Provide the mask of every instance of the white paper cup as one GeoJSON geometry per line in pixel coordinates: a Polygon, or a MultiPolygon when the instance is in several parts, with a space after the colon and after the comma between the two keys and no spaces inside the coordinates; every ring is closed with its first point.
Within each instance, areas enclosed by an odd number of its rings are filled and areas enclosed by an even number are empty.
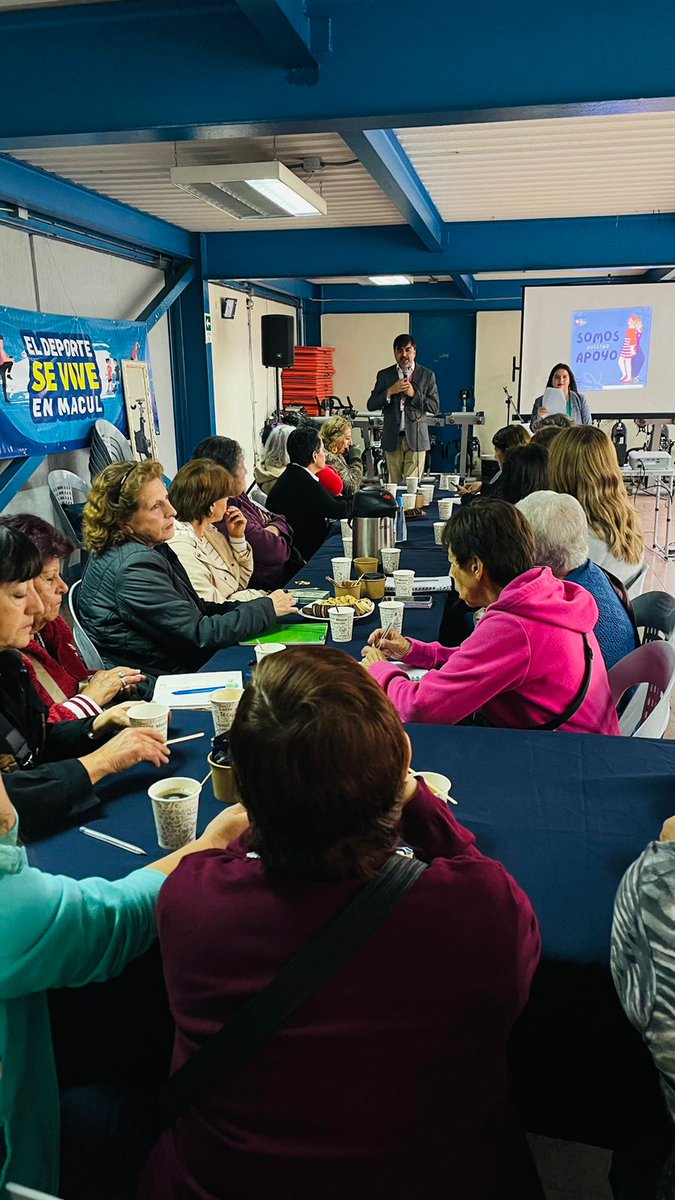
{"type": "Polygon", "coordinates": [[[450,483],[450,488],[458,488],[460,480],[460,475],[456,473],[452,473],[448,476],[450,483]]]}
{"type": "Polygon", "coordinates": [[[353,632],[353,626],[355,613],[353,608],[349,606],[336,606],[331,608],[329,616],[332,640],[336,642],[347,642],[351,640],[353,632]]]}
{"type": "Polygon", "coordinates": [[[451,478],[450,474],[446,473],[441,473],[440,477],[439,486],[441,490],[449,490],[451,487],[451,478]]]}
{"type": "Polygon", "coordinates": [[[140,702],[132,705],[127,711],[131,727],[142,727],[155,729],[160,732],[165,740],[167,739],[169,710],[168,706],[155,702],[140,702]]]}
{"type": "Polygon", "coordinates": [[[393,572],[394,585],[395,589],[395,598],[401,600],[408,600],[412,598],[413,592],[413,585],[415,574],[414,570],[408,569],[398,569],[393,572]]]}
{"type": "Polygon", "coordinates": [[[385,631],[390,630],[391,632],[401,634],[403,622],[404,606],[403,602],[399,600],[387,600],[381,602],[378,606],[381,628],[385,631]]]}
{"type": "Polygon", "coordinates": [[[420,771],[414,770],[413,774],[423,779],[431,791],[442,799],[454,804],[457,803],[450,795],[450,791],[452,784],[449,778],[439,773],[427,771],[420,771]]]}
{"type": "Polygon", "coordinates": [[[333,579],[337,582],[344,582],[349,580],[351,569],[351,557],[336,557],[331,559],[332,573],[333,579]]]}
{"type": "Polygon", "coordinates": [[[285,650],[287,648],[285,644],[277,643],[257,643],[255,647],[255,656],[258,663],[268,656],[275,653],[285,650]]]}
{"type": "Polygon", "coordinates": [[[353,537],[343,537],[342,540],[344,556],[351,562],[353,555],[353,537]]]}
{"type": "Polygon", "coordinates": [[[410,493],[406,492],[403,496],[403,507],[406,511],[415,509],[416,504],[416,493],[410,493]]]}
{"type": "Polygon", "coordinates": [[[451,498],[443,498],[438,500],[438,508],[439,518],[444,521],[446,521],[451,517],[454,505],[457,502],[451,498]]]}
{"type": "Polygon", "coordinates": [[[385,574],[390,575],[399,568],[401,551],[397,546],[396,548],[382,548],[380,552],[382,567],[385,574]]]}
{"type": "Polygon", "coordinates": [[[444,529],[445,529],[446,521],[439,521],[433,523],[434,539],[436,545],[441,546],[442,544],[442,537],[444,529]]]}
{"type": "Polygon", "coordinates": [[[215,732],[219,734],[230,730],[234,721],[237,707],[243,695],[243,689],[237,688],[222,688],[212,693],[210,702],[215,732]]]}
{"type": "Polygon", "coordinates": [[[153,783],[148,792],[152,805],[159,846],[164,849],[176,849],[182,847],[195,838],[196,832],[201,782],[185,777],[173,777],[153,783]]]}
{"type": "Polygon", "coordinates": [[[429,505],[433,502],[435,487],[434,483],[430,484],[423,484],[419,486],[424,498],[425,505],[429,505]]]}
{"type": "Polygon", "coordinates": [[[412,475],[406,477],[405,482],[407,492],[415,494],[417,490],[419,482],[419,477],[412,475]]]}
{"type": "Polygon", "coordinates": [[[353,536],[352,529],[349,522],[349,518],[343,518],[340,520],[341,530],[341,534],[343,538],[353,536]]]}

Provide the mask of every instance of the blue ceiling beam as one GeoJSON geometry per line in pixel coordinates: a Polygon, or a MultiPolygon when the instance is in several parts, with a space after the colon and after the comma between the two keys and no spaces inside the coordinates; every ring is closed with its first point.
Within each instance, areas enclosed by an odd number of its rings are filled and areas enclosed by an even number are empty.
{"type": "Polygon", "coordinates": [[[237,0],[238,6],[270,49],[275,60],[289,70],[308,72],[306,82],[315,82],[318,77],[318,62],[312,50],[312,24],[303,0],[237,0]]]}
{"type": "Polygon", "coordinates": [[[449,273],[472,274],[483,271],[557,270],[563,268],[636,266],[646,262],[675,261],[675,216],[658,214],[632,216],[537,220],[468,222],[445,225],[444,250],[430,255],[410,228],[404,225],[370,226],[356,228],[289,231],[280,236],[276,232],[208,234],[204,238],[203,269],[207,278],[287,277],[292,274],[302,277],[387,274],[396,273],[416,275],[449,273]]]}
{"type": "MultiPolygon", "coordinates": [[[[465,8],[458,22],[456,6],[444,0],[427,0],[417,15],[416,39],[424,45],[424,68],[419,70],[405,47],[399,69],[394,51],[389,66],[382,61],[384,42],[392,46],[392,31],[408,30],[412,14],[407,0],[376,0],[310,4],[309,13],[330,14],[333,28],[332,51],[324,57],[313,85],[285,68],[239,6],[229,0],[122,0],[118,3],[1,12],[0,37],[7,48],[2,61],[3,94],[22,101],[3,107],[0,150],[39,145],[93,144],[251,136],[264,133],[324,132],[360,133],[364,130],[507,119],[675,109],[673,59],[673,12],[671,0],[653,0],[640,28],[640,52],[623,56],[620,71],[607,48],[608,31],[617,28],[616,0],[571,0],[550,10],[542,22],[540,0],[523,0],[515,6],[491,0],[465,8]],[[583,42],[583,55],[567,54],[564,69],[552,69],[552,47],[569,47],[576,37],[583,42]],[[92,60],[113,64],[109,86],[89,87],[92,60]],[[526,44],[527,71],[512,69],[526,44]],[[369,70],[369,55],[379,68],[369,70]]],[[[289,0],[263,5],[278,15],[299,9],[289,0]]]]}
{"type": "Polygon", "coordinates": [[[139,314],[136,320],[146,324],[148,332],[157,324],[185,289],[195,278],[196,268],[194,263],[183,263],[175,270],[169,272],[164,285],[160,291],[139,314]]]}
{"type": "Polygon", "coordinates": [[[476,284],[471,274],[463,274],[459,272],[453,271],[450,274],[454,284],[457,288],[460,295],[465,299],[471,299],[475,296],[476,284]]]}
{"type": "Polygon", "coordinates": [[[442,250],[443,228],[441,217],[397,137],[392,131],[383,129],[345,135],[344,140],[375,181],[406,220],[428,250],[437,251],[442,250]]]}
{"type": "Polygon", "coordinates": [[[447,311],[474,312],[483,307],[492,310],[496,308],[519,309],[523,306],[520,292],[483,302],[476,298],[462,297],[452,282],[424,283],[390,287],[338,284],[323,284],[317,302],[324,313],[363,312],[420,312],[447,311]]]}
{"type": "Polygon", "coordinates": [[[477,301],[488,301],[494,299],[503,299],[522,298],[522,292],[525,287],[591,286],[604,287],[611,287],[618,284],[639,286],[645,282],[655,282],[647,278],[646,274],[642,276],[614,274],[610,276],[599,274],[590,278],[585,275],[581,277],[575,276],[525,279],[476,280],[475,297],[477,301]]]}
{"type": "Polygon", "coordinates": [[[319,294],[319,288],[308,281],[303,279],[289,277],[271,280],[265,279],[249,279],[245,280],[225,279],[214,281],[225,287],[262,293],[263,291],[271,296],[275,294],[281,298],[290,297],[294,300],[313,299],[319,294]]]}
{"type": "Polygon", "coordinates": [[[0,198],[8,203],[27,209],[31,213],[61,221],[71,229],[78,228],[143,249],[149,249],[171,257],[188,258],[192,255],[191,235],[187,231],[39,169],[0,154],[0,198]]]}
{"type": "Polygon", "coordinates": [[[45,460],[45,456],[40,455],[12,459],[0,474],[0,510],[4,509],[45,460]]]}

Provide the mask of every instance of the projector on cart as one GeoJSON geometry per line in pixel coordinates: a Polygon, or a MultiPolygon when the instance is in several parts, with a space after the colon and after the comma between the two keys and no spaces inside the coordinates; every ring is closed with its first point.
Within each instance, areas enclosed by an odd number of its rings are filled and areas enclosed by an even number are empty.
{"type": "Polygon", "coordinates": [[[627,456],[628,464],[631,470],[641,472],[645,474],[667,472],[673,470],[671,456],[667,451],[647,451],[631,450],[627,456]]]}

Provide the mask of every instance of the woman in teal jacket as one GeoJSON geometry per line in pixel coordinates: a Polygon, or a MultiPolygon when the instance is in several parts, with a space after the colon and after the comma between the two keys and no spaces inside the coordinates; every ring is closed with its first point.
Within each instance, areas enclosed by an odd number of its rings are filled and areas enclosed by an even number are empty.
{"type": "MultiPolygon", "coordinates": [[[[28,865],[25,849],[19,845],[18,821],[0,777],[0,1112],[0,1199],[5,1200],[8,1181],[57,1194],[59,1154],[59,1093],[52,1047],[46,989],[100,982],[121,972],[130,960],[146,951],[156,935],[155,902],[164,879],[185,855],[197,850],[226,847],[248,824],[243,808],[236,806],[214,820],[198,840],[115,883],[98,878],[79,880],[46,874],[28,865]]],[[[98,1195],[96,1180],[91,1181],[90,1196],[98,1195]]]]}

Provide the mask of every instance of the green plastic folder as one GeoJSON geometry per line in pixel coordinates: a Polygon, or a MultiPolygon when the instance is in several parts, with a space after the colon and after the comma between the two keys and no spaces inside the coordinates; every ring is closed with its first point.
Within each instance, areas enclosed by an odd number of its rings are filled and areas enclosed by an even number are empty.
{"type": "Polygon", "coordinates": [[[258,643],[305,644],[325,644],[328,628],[328,622],[319,621],[312,624],[306,623],[300,623],[277,626],[257,637],[238,643],[242,645],[254,645],[258,643]]]}

